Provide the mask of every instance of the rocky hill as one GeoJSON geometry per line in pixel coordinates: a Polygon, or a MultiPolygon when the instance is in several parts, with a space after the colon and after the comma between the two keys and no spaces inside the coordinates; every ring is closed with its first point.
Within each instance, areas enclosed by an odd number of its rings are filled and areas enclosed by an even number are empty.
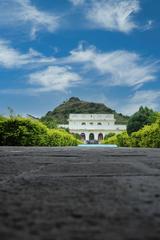
{"type": "Polygon", "coordinates": [[[53,110],[54,111],[50,111],[43,117],[42,118],[43,121],[55,121],[59,124],[66,124],[70,113],[86,113],[107,114],[113,114],[115,115],[116,123],[119,124],[126,124],[128,121],[129,117],[127,116],[122,115],[121,113],[117,113],[116,111],[109,108],[104,104],[91,102],[83,101],[76,97],[71,97],[70,99],[64,102],[53,110]]]}

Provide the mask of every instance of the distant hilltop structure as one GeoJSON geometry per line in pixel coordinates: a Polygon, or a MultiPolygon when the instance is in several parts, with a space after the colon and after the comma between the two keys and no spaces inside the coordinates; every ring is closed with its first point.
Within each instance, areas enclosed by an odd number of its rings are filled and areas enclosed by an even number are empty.
{"type": "Polygon", "coordinates": [[[62,124],[58,126],[61,128],[67,128],[72,133],[80,134],[83,141],[94,140],[99,141],[103,140],[105,136],[109,133],[119,133],[125,130],[126,130],[126,125],[123,125],[115,124],[116,121],[114,117],[114,114],[69,114],[68,124],[62,124]]]}

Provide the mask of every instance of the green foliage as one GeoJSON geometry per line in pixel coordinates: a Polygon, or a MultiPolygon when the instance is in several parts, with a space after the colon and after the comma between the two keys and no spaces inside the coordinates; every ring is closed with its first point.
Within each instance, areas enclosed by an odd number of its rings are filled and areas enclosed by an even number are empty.
{"type": "Polygon", "coordinates": [[[34,146],[32,145],[39,146],[46,145],[47,129],[43,124],[38,121],[28,119],[13,117],[0,122],[0,144],[2,145],[23,146],[34,146]]]}
{"type": "Polygon", "coordinates": [[[10,118],[4,118],[0,120],[0,145],[15,146],[75,146],[80,143],[79,142],[74,136],[68,133],[64,130],[49,129],[42,123],[40,121],[27,118],[13,117],[10,118]]]}
{"type": "Polygon", "coordinates": [[[108,138],[103,141],[104,144],[117,144],[117,135],[114,135],[108,138]]]}
{"type": "Polygon", "coordinates": [[[129,136],[126,131],[121,133],[122,134],[115,135],[110,137],[105,140],[104,141],[105,144],[116,144],[121,147],[135,147],[154,148],[160,148],[160,115],[158,114],[157,113],[158,118],[156,122],[150,125],[145,125],[143,128],[136,132],[134,132],[129,136]]]}
{"type": "Polygon", "coordinates": [[[77,139],[81,141],[81,135],[77,133],[72,133],[73,136],[77,139]]]}
{"type": "Polygon", "coordinates": [[[123,147],[130,147],[131,145],[131,139],[129,135],[128,135],[126,131],[122,132],[122,133],[117,135],[117,145],[123,147]]]}
{"type": "Polygon", "coordinates": [[[125,131],[120,134],[116,134],[118,135],[114,134],[113,136],[113,134],[103,141],[104,144],[115,144],[121,147],[127,147],[131,146],[130,140],[131,141],[129,136],[128,135],[126,131],[125,131]]]}
{"type": "Polygon", "coordinates": [[[106,134],[104,138],[104,140],[106,140],[111,137],[117,134],[111,132],[111,133],[106,134]]]}
{"type": "Polygon", "coordinates": [[[0,121],[4,121],[6,118],[4,116],[0,115],[0,121]]]}
{"type": "Polygon", "coordinates": [[[56,121],[59,124],[67,124],[67,123],[69,116],[70,113],[80,113],[85,114],[89,113],[104,114],[113,114],[115,115],[116,123],[119,124],[127,124],[129,117],[125,116],[124,116],[109,108],[103,104],[90,102],[83,101],[76,97],[73,97],[68,100],[69,101],[64,101],[62,104],[57,107],[52,111],[50,111],[42,118],[43,120],[47,119],[56,121]]]}
{"type": "Polygon", "coordinates": [[[67,133],[67,132],[60,130],[49,130],[48,135],[48,146],[75,146],[79,143],[80,143],[75,137],[70,134],[67,133]]]}
{"type": "Polygon", "coordinates": [[[132,132],[131,138],[132,142],[132,146],[137,147],[142,147],[159,148],[160,146],[160,120],[157,120],[156,123],[151,124],[153,125],[147,126],[147,125],[143,128],[137,132],[133,133],[132,132]]]}
{"type": "Polygon", "coordinates": [[[138,111],[139,112],[137,112],[131,116],[128,122],[127,129],[128,134],[131,135],[132,132],[135,132],[139,130],[145,126],[146,125],[153,124],[151,123],[155,122],[157,115],[158,114],[153,111],[153,110],[146,107],[143,107],[141,106],[138,111]]]}
{"type": "Polygon", "coordinates": [[[57,121],[51,117],[49,116],[45,118],[46,117],[43,117],[41,118],[41,122],[45,125],[50,129],[54,129],[57,128],[57,121]]]}

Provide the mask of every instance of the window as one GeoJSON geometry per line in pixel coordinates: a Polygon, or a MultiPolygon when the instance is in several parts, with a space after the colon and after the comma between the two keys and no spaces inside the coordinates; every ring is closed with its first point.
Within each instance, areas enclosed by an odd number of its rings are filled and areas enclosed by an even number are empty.
{"type": "Polygon", "coordinates": [[[90,122],[90,125],[93,125],[93,122],[90,122]]]}
{"type": "Polygon", "coordinates": [[[82,125],[86,125],[86,123],[84,122],[82,122],[82,125]]]}
{"type": "Polygon", "coordinates": [[[103,124],[99,122],[97,125],[101,125],[103,124]]]}
{"type": "Polygon", "coordinates": [[[104,134],[100,133],[98,135],[98,141],[102,141],[103,139],[103,135],[104,134]]]}

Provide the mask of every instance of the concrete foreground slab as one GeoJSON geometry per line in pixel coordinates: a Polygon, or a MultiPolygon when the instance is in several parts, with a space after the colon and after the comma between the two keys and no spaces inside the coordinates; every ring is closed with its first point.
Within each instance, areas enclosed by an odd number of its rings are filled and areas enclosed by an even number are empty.
{"type": "Polygon", "coordinates": [[[71,148],[5,147],[0,147],[0,239],[3,240],[160,240],[160,149],[94,148],[82,148],[75,147],[71,148]]]}

